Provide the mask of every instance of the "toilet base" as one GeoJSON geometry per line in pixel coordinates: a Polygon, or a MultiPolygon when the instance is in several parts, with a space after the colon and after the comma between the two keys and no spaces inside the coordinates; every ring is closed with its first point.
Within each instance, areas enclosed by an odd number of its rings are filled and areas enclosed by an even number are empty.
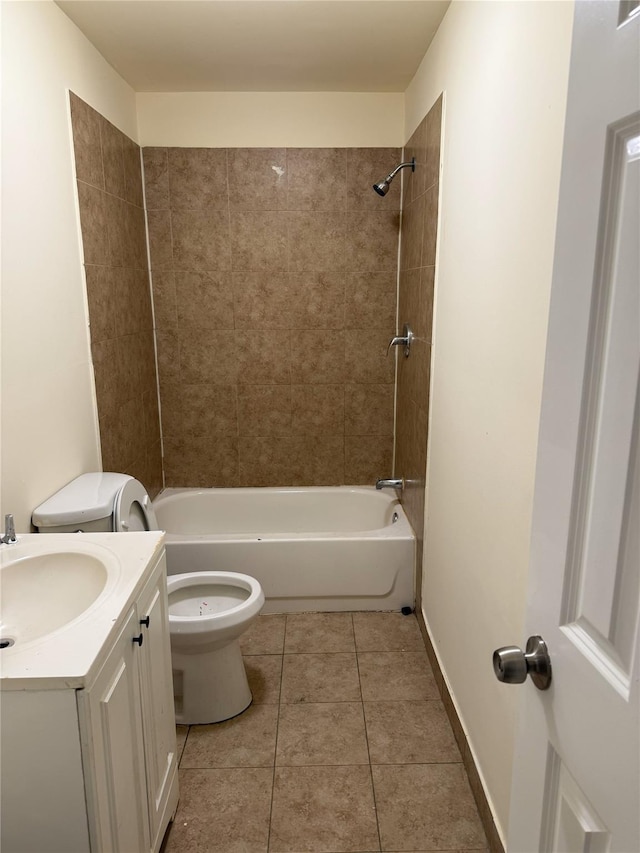
{"type": "Polygon", "coordinates": [[[176,652],[172,647],[172,658],[176,722],[185,725],[215,723],[231,718],[242,712],[251,704],[252,698],[238,641],[234,640],[221,648],[201,653],[187,654],[176,652]]]}

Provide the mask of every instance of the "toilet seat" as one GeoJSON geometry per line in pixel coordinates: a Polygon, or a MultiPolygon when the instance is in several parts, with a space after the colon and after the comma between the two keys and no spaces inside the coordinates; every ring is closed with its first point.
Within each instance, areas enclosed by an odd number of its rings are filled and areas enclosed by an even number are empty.
{"type": "Polygon", "coordinates": [[[114,532],[123,532],[150,531],[158,529],[157,520],[149,497],[143,485],[137,480],[129,477],[117,494],[114,506],[114,532]]]}
{"type": "Polygon", "coordinates": [[[187,636],[210,631],[222,631],[252,618],[260,612],[264,603],[264,595],[258,581],[247,575],[236,573],[211,571],[213,572],[194,572],[168,576],[167,585],[169,600],[169,614],[170,630],[172,634],[187,636]],[[215,588],[226,587],[232,590],[240,589],[246,596],[239,602],[229,607],[223,605],[218,609],[213,609],[209,604],[202,613],[194,611],[193,615],[178,615],[172,611],[172,593],[191,588],[205,588],[212,587],[212,598],[216,598],[215,588]]]}

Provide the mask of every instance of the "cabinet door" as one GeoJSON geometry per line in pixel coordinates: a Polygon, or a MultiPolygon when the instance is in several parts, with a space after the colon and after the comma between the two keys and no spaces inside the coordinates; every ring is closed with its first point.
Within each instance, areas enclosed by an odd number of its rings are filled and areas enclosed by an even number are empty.
{"type": "Polygon", "coordinates": [[[166,564],[164,554],[138,601],[138,613],[144,641],[141,651],[141,690],[150,830],[151,850],[158,850],[166,826],[174,811],[177,801],[177,777],[176,738],[166,583],[166,564]]]}
{"type": "Polygon", "coordinates": [[[139,660],[141,649],[133,640],[141,632],[136,612],[133,608],[111,652],[90,690],[79,691],[78,699],[85,751],[84,761],[92,853],[142,853],[149,849],[148,818],[144,769],[143,734],[140,703],[139,660]]]}

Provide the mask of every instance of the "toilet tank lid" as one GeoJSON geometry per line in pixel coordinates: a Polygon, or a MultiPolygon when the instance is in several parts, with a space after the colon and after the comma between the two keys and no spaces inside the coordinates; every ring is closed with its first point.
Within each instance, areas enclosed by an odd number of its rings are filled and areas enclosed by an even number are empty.
{"type": "Polygon", "coordinates": [[[125,483],[133,478],[127,474],[96,472],[81,475],[69,483],[37,507],[32,514],[32,523],[39,528],[43,528],[98,520],[112,515],[116,498],[125,483]]]}

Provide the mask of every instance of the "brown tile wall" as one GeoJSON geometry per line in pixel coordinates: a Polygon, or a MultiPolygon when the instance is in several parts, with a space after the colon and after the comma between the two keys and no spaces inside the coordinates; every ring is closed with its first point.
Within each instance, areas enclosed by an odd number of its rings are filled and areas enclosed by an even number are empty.
{"type": "Polygon", "coordinates": [[[400,149],[222,149],[148,148],[143,152],[159,362],[166,485],[171,486],[236,486],[368,484],[392,472],[394,358],[386,358],[387,343],[395,330],[399,181],[383,200],[370,187],[399,163],[400,149]]]}
{"type": "Polygon", "coordinates": [[[74,94],[70,92],[71,113],[90,325],[91,342],[104,470],[128,473],[142,481],[152,497],[162,488],[162,467],[152,315],[149,283],[139,146],[74,94]]]}
{"type": "Polygon", "coordinates": [[[415,335],[409,358],[398,355],[395,475],[406,479],[402,502],[417,537],[417,606],[421,600],[421,589],[426,469],[434,283],[438,206],[442,101],[441,96],[420,124],[405,146],[404,160],[416,159],[416,171],[403,170],[404,192],[402,216],[398,320],[400,329],[407,322],[415,335]]]}

